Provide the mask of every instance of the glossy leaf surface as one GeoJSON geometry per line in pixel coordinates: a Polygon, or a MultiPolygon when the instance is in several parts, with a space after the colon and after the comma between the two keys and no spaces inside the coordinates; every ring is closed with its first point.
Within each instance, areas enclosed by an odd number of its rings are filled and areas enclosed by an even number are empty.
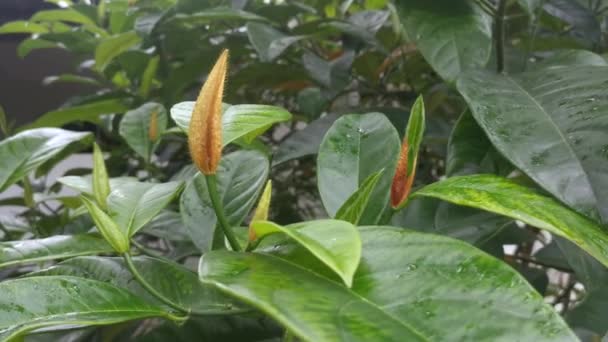
{"type": "Polygon", "coordinates": [[[399,9],[401,22],[409,37],[415,44],[430,65],[446,80],[452,82],[464,71],[485,66],[490,56],[492,44],[491,36],[491,18],[480,9],[474,2],[463,0],[440,0],[436,1],[416,0],[403,0],[395,3],[399,9]]]}
{"type": "Polygon", "coordinates": [[[58,235],[46,238],[26,240],[22,241],[10,241],[0,243],[0,267],[6,267],[12,265],[73,257],[78,256],[112,252],[113,250],[100,236],[91,234],[83,234],[79,235],[58,235]]]}
{"type": "Polygon", "coordinates": [[[608,202],[602,200],[608,197],[608,114],[608,98],[604,95],[608,77],[608,67],[594,66],[575,66],[560,68],[547,68],[515,76],[500,75],[490,72],[476,71],[463,76],[457,83],[458,90],[463,94],[475,118],[495,147],[515,165],[545,189],[562,201],[588,216],[608,221],[608,202]]]}
{"type": "Polygon", "coordinates": [[[283,226],[267,221],[256,221],[252,223],[252,228],[256,233],[259,238],[275,233],[283,233],[293,239],[340,276],[340,277],[348,287],[352,287],[352,282],[353,276],[359,264],[361,253],[361,242],[358,231],[355,226],[347,222],[338,220],[318,220],[283,226]]]}
{"type": "Polygon", "coordinates": [[[19,133],[0,142],[0,158],[2,162],[0,169],[0,192],[4,190],[25,176],[30,172],[42,166],[46,170],[70,153],[88,146],[92,141],[92,134],[84,132],[76,132],[52,128],[30,130],[19,133]]]}
{"type": "Polygon", "coordinates": [[[106,283],[82,278],[49,276],[14,279],[0,283],[0,305],[3,309],[0,313],[0,339],[5,340],[31,330],[45,327],[67,325],[97,325],[112,324],[132,320],[153,317],[161,317],[170,318],[169,314],[160,307],[148,303],[125,290],[106,283]]]}
{"type": "MultiPolygon", "coordinates": [[[[376,113],[361,115],[346,115],[336,120],[325,136],[318,153],[317,164],[318,187],[324,205],[330,216],[334,217],[341,206],[351,195],[357,191],[366,178],[382,169],[394,170],[399,152],[400,140],[397,131],[384,115],[376,113]]],[[[361,224],[368,224],[377,222],[382,214],[387,208],[389,200],[389,189],[393,176],[392,172],[384,172],[378,182],[376,188],[371,194],[368,206],[361,217],[361,224]]]]}
{"type": "Polygon", "coordinates": [[[125,140],[130,147],[145,160],[148,161],[160,137],[166,129],[168,118],[166,111],[163,105],[156,103],[150,102],[125,113],[120,123],[119,133],[125,140]],[[155,115],[156,125],[154,134],[156,139],[151,139],[151,121],[155,115]]]}
{"type": "MultiPolygon", "coordinates": [[[[180,265],[161,259],[146,257],[135,257],[133,261],[137,269],[147,282],[169,299],[187,308],[203,312],[214,313],[229,313],[237,308],[235,302],[222,295],[215,289],[200,282],[196,274],[180,265]]],[[[160,302],[139,284],[127,268],[122,258],[104,257],[79,257],[62,262],[47,269],[34,273],[35,276],[67,276],[82,277],[106,283],[127,290],[137,296],[153,304],[163,306],[160,302]]]]}
{"type": "Polygon", "coordinates": [[[310,263],[310,256],[296,252],[288,243],[275,248],[282,258],[264,254],[241,254],[216,250],[202,257],[199,271],[202,281],[216,286],[222,291],[260,309],[273,317],[304,341],[359,341],[382,340],[432,341],[495,340],[577,341],[575,337],[559,316],[518,273],[503,263],[462,242],[444,237],[383,227],[367,227],[360,230],[363,246],[362,260],[351,290],[306,268],[310,263]],[[455,311],[460,319],[453,319],[455,311]]]}
{"type": "Polygon", "coordinates": [[[572,241],[603,263],[608,266],[608,232],[589,219],[566,207],[552,198],[545,196],[505,178],[492,175],[474,175],[468,176],[453,177],[427,186],[417,191],[414,195],[433,197],[461,205],[482,209],[517,219],[538,228],[547,230],[572,241]]]}
{"type": "Polygon", "coordinates": [[[114,187],[107,200],[109,213],[112,218],[126,235],[130,237],[150,221],[176,197],[183,188],[183,182],[150,183],[138,182],[126,182],[115,188],[114,187]]]}

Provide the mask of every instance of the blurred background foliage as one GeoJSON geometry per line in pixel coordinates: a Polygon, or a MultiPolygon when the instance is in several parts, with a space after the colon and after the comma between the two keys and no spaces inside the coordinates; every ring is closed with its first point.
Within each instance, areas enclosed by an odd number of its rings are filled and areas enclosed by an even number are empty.
{"type": "MultiPolygon", "coordinates": [[[[427,113],[427,130],[420,156],[415,188],[450,175],[477,173],[511,174],[515,168],[497,152],[466,110],[466,104],[454,87],[455,76],[464,69],[493,68],[500,62],[509,73],[531,70],[546,63],[606,63],[608,0],[522,0],[505,2],[504,60],[499,59],[491,39],[497,2],[490,0],[231,0],[117,0],[95,1],[46,0],[53,7],[37,12],[27,20],[9,22],[0,27],[0,34],[24,34],[16,52],[22,58],[38,49],[64,49],[76,60],[71,73],[49,75],[43,82],[49,86],[72,82],[92,91],[71,98],[62,106],[22,126],[11,125],[11,113],[7,114],[2,126],[4,136],[28,128],[52,126],[94,131],[103,150],[111,152],[107,163],[111,177],[127,176],[164,181],[192,175],[185,136],[165,113],[168,124],[149,161],[129,144],[128,132],[120,132],[122,115],[154,101],[167,111],[177,102],[194,99],[208,71],[223,48],[230,49],[230,67],[225,102],[232,104],[255,103],[283,106],[295,115],[293,122],[279,125],[260,138],[270,149],[257,142],[240,142],[243,148],[260,149],[272,156],[272,176],[276,194],[271,219],[283,224],[325,216],[317,189],[314,158],[325,132],[341,114],[379,112],[386,114],[402,135],[410,107],[420,93],[424,96],[427,113]],[[476,160],[460,160],[456,154],[463,147],[475,150],[476,160]]],[[[604,286],[608,271],[572,246],[572,253],[581,253],[580,265],[567,260],[550,235],[497,215],[456,206],[431,199],[416,199],[393,219],[392,224],[461,238],[504,260],[520,271],[568,320],[584,340],[602,337],[608,328],[608,290],[604,286]]],[[[2,218],[7,238],[18,239],[22,233],[49,236],[60,232],[83,231],[91,227],[86,218],[35,206],[16,219],[2,218]]],[[[174,233],[148,227],[149,239],[170,245],[176,259],[195,252],[175,211],[168,211],[153,224],[173,222],[174,233]]],[[[33,183],[38,192],[51,196],[59,191],[61,185],[38,180],[33,183]]],[[[188,332],[197,335],[202,329],[193,320],[179,333],[186,342],[188,332]]],[[[174,328],[163,324],[147,340],[161,340],[174,328]]],[[[76,332],[86,337],[92,330],[113,334],[111,326],[76,332]]],[[[91,170],[71,169],[65,175],[86,174],[91,170]]],[[[19,199],[4,199],[2,204],[15,204],[19,199]]],[[[70,207],[68,199],[60,205],[70,207]]]]}

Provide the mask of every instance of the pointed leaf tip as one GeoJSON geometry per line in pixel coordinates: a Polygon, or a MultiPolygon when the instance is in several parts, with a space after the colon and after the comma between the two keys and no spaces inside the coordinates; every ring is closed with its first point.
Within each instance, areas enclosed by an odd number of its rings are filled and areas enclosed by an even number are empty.
{"type": "Polygon", "coordinates": [[[425,127],[425,112],[423,99],[420,95],[415,102],[411,109],[410,115],[403,140],[401,150],[391,188],[391,206],[395,209],[399,209],[405,206],[414,180],[420,146],[423,138],[425,127]]]}
{"type": "Polygon", "coordinates": [[[251,220],[248,233],[249,238],[249,242],[257,240],[257,236],[255,230],[252,226],[255,221],[266,221],[268,218],[269,208],[271,199],[272,189],[272,181],[268,180],[258,203],[258,205],[251,220]]]}

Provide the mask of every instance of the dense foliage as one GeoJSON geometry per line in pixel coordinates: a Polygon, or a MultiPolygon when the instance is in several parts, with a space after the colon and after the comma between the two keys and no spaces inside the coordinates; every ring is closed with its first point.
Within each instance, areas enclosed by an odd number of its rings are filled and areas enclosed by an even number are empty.
{"type": "Polygon", "coordinates": [[[602,54],[608,44],[608,3],[602,0],[274,0],[110,0],[92,1],[49,0],[55,7],[0,27],[0,34],[24,34],[17,52],[23,58],[36,49],[60,48],[70,51],[78,62],[72,74],[48,75],[46,83],[73,82],[95,86],[96,92],[75,98],[24,127],[15,127],[1,109],[0,192],[20,187],[24,195],[0,199],[0,205],[21,207],[20,215],[0,217],[0,338],[33,341],[299,340],[306,341],[515,341],[600,340],[608,330],[608,58],[602,54]],[[75,152],[91,152],[92,168],[72,168],[56,179],[48,172],[75,152]]]}

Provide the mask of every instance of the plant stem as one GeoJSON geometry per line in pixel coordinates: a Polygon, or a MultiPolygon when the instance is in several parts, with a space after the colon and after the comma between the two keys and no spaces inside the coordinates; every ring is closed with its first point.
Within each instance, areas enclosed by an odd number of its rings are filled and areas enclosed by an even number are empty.
{"type": "Polygon", "coordinates": [[[497,72],[501,73],[505,70],[505,65],[504,61],[505,55],[504,47],[505,41],[505,31],[504,33],[505,26],[504,22],[507,0],[499,0],[497,9],[495,17],[495,29],[494,34],[495,38],[497,72]]]}
{"type": "Polygon", "coordinates": [[[217,180],[215,175],[205,175],[205,177],[210,198],[216,214],[219,224],[222,229],[224,234],[228,240],[231,247],[234,251],[242,251],[241,247],[237,240],[235,235],[225,215],[221,201],[219,195],[217,188],[217,180]]]}
{"type": "Polygon", "coordinates": [[[133,239],[131,240],[131,244],[135,246],[142,254],[152,257],[158,258],[162,257],[162,254],[159,253],[151,250],[147,247],[133,239]]]}
{"type": "Polygon", "coordinates": [[[24,176],[22,180],[24,195],[24,201],[25,203],[28,208],[33,208],[35,204],[34,202],[33,193],[33,189],[29,178],[26,174],[26,176],[24,176]]]}
{"type": "Polygon", "coordinates": [[[138,271],[133,263],[130,253],[124,253],[123,257],[128,268],[135,278],[140,284],[143,287],[151,294],[165,304],[174,309],[180,312],[188,315],[191,311],[183,307],[167,298],[148,283],[138,271]]]}

